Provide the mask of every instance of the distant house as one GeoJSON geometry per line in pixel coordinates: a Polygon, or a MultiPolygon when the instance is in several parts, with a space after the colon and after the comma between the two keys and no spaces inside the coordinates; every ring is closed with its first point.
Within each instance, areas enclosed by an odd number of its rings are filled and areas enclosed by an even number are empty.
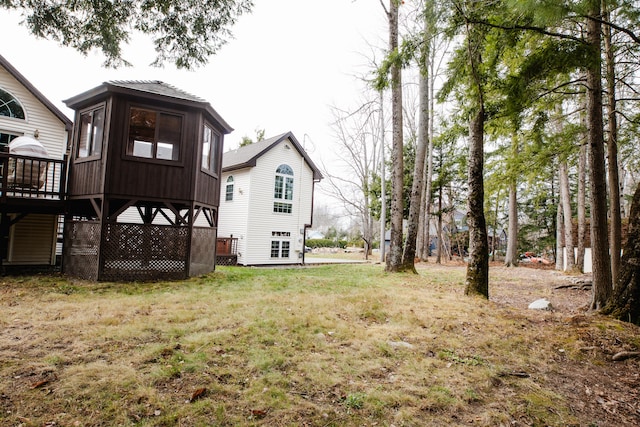
{"type": "Polygon", "coordinates": [[[306,230],[312,223],[314,185],[324,177],[292,133],[288,132],[277,136],[224,153],[222,167],[218,236],[232,238],[237,242],[237,263],[243,265],[299,264],[304,262],[304,242],[306,230]]]}
{"type": "Polygon", "coordinates": [[[59,215],[64,212],[63,199],[64,159],[67,149],[67,142],[72,129],[72,122],[4,58],[0,55],[0,265],[53,265],[56,261],[56,248],[59,215]],[[37,146],[41,151],[31,150],[37,146]],[[22,146],[22,151],[13,148],[22,146]]]}
{"type": "Polygon", "coordinates": [[[307,235],[307,239],[324,239],[325,237],[325,235],[321,232],[319,231],[309,230],[307,235]]]}

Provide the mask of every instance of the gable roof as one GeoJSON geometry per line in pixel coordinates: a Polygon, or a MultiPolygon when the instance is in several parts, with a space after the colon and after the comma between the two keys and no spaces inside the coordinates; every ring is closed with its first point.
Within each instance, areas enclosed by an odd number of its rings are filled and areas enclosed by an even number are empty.
{"type": "Polygon", "coordinates": [[[305,160],[312,170],[314,180],[321,180],[323,177],[320,171],[310,158],[291,131],[254,143],[224,153],[222,160],[222,172],[231,171],[248,167],[252,167],[256,166],[257,159],[282,141],[289,139],[298,152],[305,160]]]}
{"type": "Polygon", "coordinates": [[[226,133],[230,133],[233,129],[213,108],[207,101],[199,97],[177,88],[174,86],[159,80],[134,80],[128,81],[122,80],[106,81],[98,86],[73,97],[63,101],[67,105],[71,108],[81,107],[87,101],[105,93],[116,93],[136,96],[144,96],[148,98],[164,99],[169,98],[173,103],[199,108],[205,110],[221,125],[226,133]]]}
{"type": "Polygon", "coordinates": [[[72,130],[73,124],[71,120],[49,100],[34,86],[14,67],[0,54],[0,65],[5,69],[42,104],[55,116],[64,124],[65,128],[69,133],[72,130]]]}

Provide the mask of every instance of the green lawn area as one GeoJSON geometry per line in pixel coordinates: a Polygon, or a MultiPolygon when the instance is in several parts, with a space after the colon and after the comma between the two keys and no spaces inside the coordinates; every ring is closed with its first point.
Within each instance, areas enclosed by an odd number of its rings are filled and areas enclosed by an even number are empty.
{"type": "Polygon", "coordinates": [[[568,327],[567,319],[555,314],[529,314],[515,308],[464,296],[464,269],[436,270],[420,269],[419,274],[386,274],[379,264],[317,266],[310,268],[258,268],[220,267],[212,274],[180,282],[136,283],[91,283],[55,276],[0,278],[0,379],[0,426],[323,426],[526,425],[553,426],[604,425],[587,412],[574,410],[569,392],[558,385],[557,375],[567,378],[569,366],[582,373],[611,364],[602,353],[584,353],[587,338],[613,335],[627,347],[640,346],[636,328],[596,316],[583,316],[579,327],[568,327]]]}

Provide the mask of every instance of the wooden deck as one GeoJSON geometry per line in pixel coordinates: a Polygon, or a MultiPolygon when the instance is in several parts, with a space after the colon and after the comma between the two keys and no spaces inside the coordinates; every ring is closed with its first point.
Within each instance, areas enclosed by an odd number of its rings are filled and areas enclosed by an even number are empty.
{"type": "Polygon", "coordinates": [[[0,213],[48,213],[55,214],[64,212],[64,208],[66,173],[66,161],[25,156],[6,153],[0,153],[0,213]]]}

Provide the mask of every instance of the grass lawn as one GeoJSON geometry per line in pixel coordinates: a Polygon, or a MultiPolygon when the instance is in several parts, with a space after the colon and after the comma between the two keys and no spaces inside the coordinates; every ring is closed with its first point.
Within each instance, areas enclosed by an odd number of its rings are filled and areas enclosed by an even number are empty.
{"type": "MultiPolygon", "coordinates": [[[[0,426],[437,426],[464,425],[485,426],[599,426],[640,424],[638,395],[622,398],[640,387],[638,361],[611,362],[611,354],[619,349],[639,350],[638,328],[595,315],[534,312],[501,302],[480,300],[463,296],[465,268],[434,269],[421,268],[418,275],[385,273],[381,265],[361,264],[278,269],[262,268],[218,267],[215,273],[181,282],[133,283],[90,283],[57,276],[0,277],[0,426]],[[627,371],[629,389],[614,398],[598,392],[608,377],[613,387],[627,371]],[[615,415],[607,412],[609,397],[618,403],[615,415]]],[[[491,287],[512,289],[522,285],[509,274],[493,278],[491,287]]]]}

